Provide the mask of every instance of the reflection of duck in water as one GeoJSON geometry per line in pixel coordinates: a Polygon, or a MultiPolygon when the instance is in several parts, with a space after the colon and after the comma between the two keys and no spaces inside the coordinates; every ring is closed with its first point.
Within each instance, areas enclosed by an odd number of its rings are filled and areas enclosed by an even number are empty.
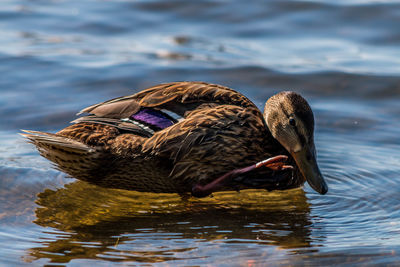
{"type": "Polygon", "coordinates": [[[55,134],[29,131],[24,135],[36,145],[42,155],[55,163],[58,168],[76,178],[105,187],[154,192],[191,192],[196,196],[205,196],[215,191],[247,188],[286,189],[301,186],[306,180],[317,191],[322,194],[327,193],[327,186],[317,165],[313,138],[314,122],[313,114],[307,102],[299,95],[293,92],[282,92],[271,97],[266,103],[264,114],[245,96],[227,87],[199,82],[179,82],[159,85],[132,95],[111,100],[88,107],[80,112],[92,114],[75,120],[74,124],[55,134]],[[178,115],[180,119],[172,118],[171,113],[178,115]]]}
{"type": "MultiPolygon", "coordinates": [[[[67,262],[77,259],[95,259],[115,261],[127,261],[145,263],[177,259],[210,257],[209,247],[219,243],[222,249],[232,243],[255,244],[263,245],[259,250],[264,252],[271,247],[271,253],[276,253],[276,248],[289,248],[294,250],[312,246],[310,237],[313,225],[310,219],[310,209],[304,191],[299,189],[283,193],[278,191],[268,193],[258,190],[245,191],[240,194],[232,192],[221,192],[213,194],[215,198],[182,200],[177,194],[157,194],[105,189],[78,181],[56,190],[48,189],[40,193],[36,202],[39,206],[36,210],[36,224],[42,226],[47,235],[37,246],[29,249],[29,255],[35,259],[49,259],[53,262],[67,262]],[[52,227],[56,230],[48,232],[52,227]]],[[[235,250],[242,250],[236,246],[235,250]]]]}

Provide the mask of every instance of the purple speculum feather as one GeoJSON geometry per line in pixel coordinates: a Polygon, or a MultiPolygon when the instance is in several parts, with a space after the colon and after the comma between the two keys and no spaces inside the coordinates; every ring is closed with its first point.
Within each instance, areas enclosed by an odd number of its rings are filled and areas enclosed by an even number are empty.
{"type": "Polygon", "coordinates": [[[174,124],[174,120],[164,113],[163,112],[152,109],[146,108],[141,108],[138,112],[132,115],[131,114],[131,119],[153,126],[157,127],[161,129],[164,129],[174,124]]]}

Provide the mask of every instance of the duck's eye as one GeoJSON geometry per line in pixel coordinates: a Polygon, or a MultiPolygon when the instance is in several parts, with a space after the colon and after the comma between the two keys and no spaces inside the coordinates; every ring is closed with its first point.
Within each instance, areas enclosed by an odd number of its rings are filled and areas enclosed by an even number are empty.
{"type": "Polygon", "coordinates": [[[289,124],[292,126],[295,126],[296,124],[296,122],[294,118],[290,118],[289,120],[289,124]]]}

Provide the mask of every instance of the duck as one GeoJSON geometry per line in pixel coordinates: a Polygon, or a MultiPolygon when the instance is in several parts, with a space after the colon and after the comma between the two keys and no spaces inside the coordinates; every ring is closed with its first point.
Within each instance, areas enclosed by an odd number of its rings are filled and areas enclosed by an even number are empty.
{"type": "Polygon", "coordinates": [[[283,190],[300,187],[306,182],[317,192],[321,194],[327,193],[328,187],[318,166],[314,138],[314,116],[310,106],[300,94],[292,91],[282,91],[272,96],[267,100],[263,112],[247,97],[231,88],[216,84],[201,82],[172,82],[157,85],[134,94],[113,99],[84,108],[77,115],[84,115],[72,121],[70,125],[56,133],[22,130],[22,135],[35,145],[41,155],[51,161],[54,167],[71,177],[103,187],[138,191],[142,192],[190,194],[195,197],[204,197],[219,191],[250,189],[283,190]]]}

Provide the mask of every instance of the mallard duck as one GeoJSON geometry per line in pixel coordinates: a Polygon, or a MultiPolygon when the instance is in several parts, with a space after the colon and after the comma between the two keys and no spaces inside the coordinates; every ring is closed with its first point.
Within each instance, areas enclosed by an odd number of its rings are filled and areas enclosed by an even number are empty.
{"type": "Polygon", "coordinates": [[[245,96],[227,87],[203,82],[173,82],[152,87],[132,95],[117,98],[87,107],[77,114],[88,114],[73,121],[71,125],[54,134],[34,131],[24,131],[24,136],[37,147],[41,155],[53,162],[55,167],[75,178],[104,187],[150,192],[175,193],[184,194],[188,192],[197,197],[204,197],[216,191],[252,188],[263,188],[269,190],[281,190],[299,187],[307,181],[313,189],[324,195],[328,188],[318,167],[313,137],[314,127],[313,112],[305,99],[297,93],[288,91],[280,92],[267,100],[263,113],[245,96]]]}

